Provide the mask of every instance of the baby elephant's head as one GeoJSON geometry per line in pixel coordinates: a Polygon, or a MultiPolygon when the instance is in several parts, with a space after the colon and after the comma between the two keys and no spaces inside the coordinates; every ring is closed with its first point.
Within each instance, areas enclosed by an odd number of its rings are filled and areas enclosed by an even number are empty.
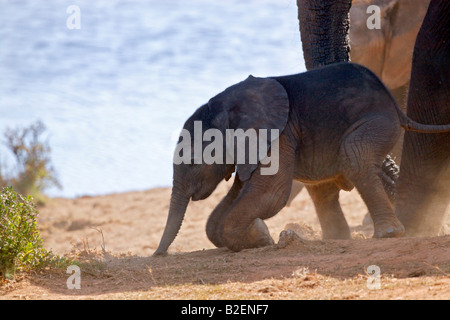
{"type": "MultiPolygon", "coordinates": [[[[172,193],[167,224],[159,246],[155,254],[164,254],[176,236],[183,220],[186,208],[190,199],[194,201],[207,198],[224,178],[228,180],[235,170],[237,178],[243,181],[248,180],[261,163],[276,162],[276,170],[278,170],[278,149],[274,150],[277,139],[286,125],[289,113],[289,103],[288,96],[283,86],[277,80],[266,78],[257,78],[250,76],[245,80],[230,87],[210,100],[196,111],[185,123],[180,135],[174,154],[173,165],[174,169],[172,193]],[[272,144],[274,148],[269,152],[272,144]]],[[[262,175],[264,170],[270,171],[271,167],[260,168],[262,175]]]]}

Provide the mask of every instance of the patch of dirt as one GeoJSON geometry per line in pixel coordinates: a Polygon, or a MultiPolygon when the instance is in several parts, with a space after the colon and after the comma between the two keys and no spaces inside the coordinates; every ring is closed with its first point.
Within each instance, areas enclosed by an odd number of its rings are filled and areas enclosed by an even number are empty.
{"type": "MultiPolygon", "coordinates": [[[[223,248],[215,248],[206,237],[205,228],[208,215],[226,193],[231,184],[223,182],[208,200],[190,203],[181,229],[166,257],[151,257],[158,244],[166,223],[171,188],[160,188],[137,192],[71,199],[54,199],[40,209],[39,224],[45,247],[60,255],[76,256],[81,262],[81,290],[68,290],[66,281],[70,275],[62,271],[47,270],[26,275],[0,286],[0,299],[269,299],[450,299],[450,235],[422,238],[372,239],[373,227],[362,223],[367,209],[356,191],[341,193],[341,205],[352,231],[353,240],[321,240],[320,227],[307,192],[302,191],[293,202],[276,216],[266,222],[277,245],[235,253],[223,248]],[[368,271],[368,266],[378,267],[379,275],[368,271]],[[378,281],[379,289],[373,289],[370,284],[378,281]]],[[[450,226],[450,216],[447,212],[444,235],[450,226]]]]}

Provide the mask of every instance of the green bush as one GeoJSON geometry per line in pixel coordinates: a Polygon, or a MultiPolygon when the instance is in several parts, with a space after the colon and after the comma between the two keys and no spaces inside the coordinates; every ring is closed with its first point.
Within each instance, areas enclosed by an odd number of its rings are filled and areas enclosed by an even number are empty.
{"type": "Polygon", "coordinates": [[[36,207],[31,197],[24,198],[10,187],[5,187],[0,194],[0,278],[12,278],[16,271],[25,271],[53,264],[65,263],[65,259],[56,256],[42,247],[42,240],[36,225],[36,221],[38,214],[36,207]]]}
{"type": "Polygon", "coordinates": [[[24,195],[32,195],[38,202],[44,202],[45,198],[42,192],[48,188],[54,186],[61,188],[54,169],[51,164],[50,153],[51,149],[46,141],[42,141],[42,136],[46,130],[45,126],[42,122],[38,121],[25,128],[7,129],[4,135],[6,139],[5,144],[14,157],[16,170],[7,170],[0,168],[0,187],[13,186],[15,190],[24,195]]]}

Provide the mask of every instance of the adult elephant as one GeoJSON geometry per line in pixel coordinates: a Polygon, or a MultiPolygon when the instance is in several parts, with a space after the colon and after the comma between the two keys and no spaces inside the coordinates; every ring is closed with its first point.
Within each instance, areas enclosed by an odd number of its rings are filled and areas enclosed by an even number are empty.
{"type": "Polygon", "coordinates": [[[411,74],[411,64],[414,44],[429,4],[430,0],[378,0],[374,1],[362,0],[353,0],[350,12],[350,21],[349,38],[351,50],[350,55],[352,61],[365,66],[375,73],[394,94],[398,103],[402,107],[401,101],[406,91],[400,92],[403,88],[408,87],[411,74]],[[366,21],[372,16],[371,11],[367,12],[369,5],[376,5],[380,10],[380,23],[379,28],[369,29],[366,21]]]}
{"type": "Polygon", "coordinates": [[[333,63],[351,60],[368,68],[378,76],[391,91],[395,91],[409,84],[413,46],[430,0],[377,0],[373,1],[363,0],[337,0],[333,1],[313,0],[297,0],[298,13],[303,51],[307,70],[333,63]],[[367,25],[368,18],[372,15],[366,11],[370,5],[376,5],[380,10],[380,24],[379,29],[369,29],[367,25]]]}
{"type": "MultiPolygon", "coordinates": [[[[397,188],[396,214],[405,227],[407,235],[413,236],[436,235],[440,230],[450,199],[450,133],[431,135],[425,135],[417,133],[406,133],[404,140],[402,163],[397,188]]],[[[432,0],[430,4],[415,43],[412,67],[411,80],[407,108],[407,113],[409,117],[417,121],[431,124],[448,123],[450,119],[450,0],[432,0]]]]}
{"type": "Polygon", "coordinates": [[[429,0],[343,0],[333,1],[311,0],[298,0],[298,14],[304,55],[307,70],[332,63],[351,60],[368,68],[377,75],[393,94],[400,107],[406,107],[406,89],[409,85],[412,55],[415,40],[429,4],[429,0]],[[370,5],[376,5],[380,10],[380,23],[379,28],[369,29],[367,23],[372,14],[366,11],[370,5]]]}
{"type": "MultiPolygon", "coordinates": [[[[390,90],[401,109],[406,111],[407,94],[411,73],[411,66],[413,50],[415,41],[430,1],[426,0],[353,0],[350,12],[350,21],[349,38],[351,50],[350,55],[351,60],[368,68],[377,75],[390,90]],[[371,5],[376,5],[379,9],[379,28],[368,29],[367,21],[371,19],[373,14],[378,14],[366,9],[371,5]]],[[[391,153],[397,164],[400,165],[403,140],[403,133],[391,153]]]]}

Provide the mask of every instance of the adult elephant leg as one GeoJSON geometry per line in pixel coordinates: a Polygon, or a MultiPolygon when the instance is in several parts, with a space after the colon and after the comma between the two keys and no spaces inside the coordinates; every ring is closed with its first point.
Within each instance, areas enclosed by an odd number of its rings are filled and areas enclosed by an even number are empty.
{"type": "Polygon", "coordinates": [[[330,182],[317,185],[305,185],[314,203],[321,227],[323,239],[350,239],[350,230],[339,203],[339,194],[340,190],[334,182],[330,182]]]}
{"type": "Polygon", "coordinates": [[[206,229],[206,233],[209,240],[217,247],[223,247],[224,245],[220,236],[219,225],[224,215],[231,206],[233,202],[238,196],[242,188],[243,184],[236,173],[234,182],[231,188],[227,194],[212,212],[209,217],[207,222],[206,229]]]}
{"type": "Polygon", "coordinates": [[[392,95],[397,103],[397,104],[404,113],[406,113],[407,99],[408,96],[409,82],[405,84],[404,85],[392,90],[390,90],[392,95]]]}
{"type": "MultiPolygon", "coordinates": [[[[406,113],[407,95],[408,93],[409,81],[407,85],[406,83],[405,85],[400,87],[393,90],[391,90],[391,92],[398,105],[404,113],[406,113]]],[[[390,153],[392,158],[393,158],[397,165],[400,166],[401,164],[402,151],[404,136],[404,131],[402,131],[400,137],[390,153]]]]}
{"type": "MultiPolygon", "coordinates": [[[[434,134],[425,134],[408,132],[405,134],[400,175],[397,188],[396,215],[405,226],[407,235],[414,236],[436,235],[440,230],[450,199],[450,133],[434,134]]],[[[407,112],[408,117],[418,122],[430,124],[441,124],[450,123],[450,29],[450,2],[446,0],[432,0],[417,37],[414,49],[407,112]]]]}
{"type": "MultiPolygon", "coordinates": [[[[433,159],[419,156],[416,160],[422,163],[421,165],[417,164],[411,164],[408,158],[404,160],[404,166],[401,170],[397,191],[398,193],[396,203],[396,215],[405,227],[405,235],[410,236],[434,236],[439,234],[444,220],[450,197],[450,171],[449,158],[438,161],[435,151],[425,148],[424,153],[429,156],[434,154],[433,159]]],[[[405,142],[406,151],[411,150],[409,146],[410,138],[408,137],[405,142]]],[[[444,144],[449,142],[448,137],[444,144]]],[[[450,148],[447,144],[447,149],[450,148]]]]}

